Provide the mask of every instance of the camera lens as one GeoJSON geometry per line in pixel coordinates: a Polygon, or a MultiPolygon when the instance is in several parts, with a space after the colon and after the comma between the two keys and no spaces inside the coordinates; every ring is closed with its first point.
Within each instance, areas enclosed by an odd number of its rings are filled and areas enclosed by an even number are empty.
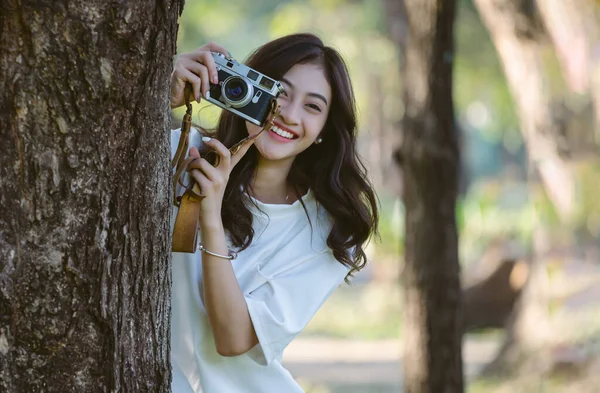
{"type": "Polygon", "coordinates": [[[225,93],[228,98],[233,101],[238,101],[243,98],[247,89],[246,85],[240,79],[235,79],[231,81],[226,85],[225,93]]]}
{"type": "Polygon", "coordinates": [[[239,107],[244,106],[249,102],[252,96],[252,87],[247,80],[237,76],[233,76],[226,79],[223,84],[222,88],[222,92],[224,100],[230,105],[235,107],[239,107]]]}

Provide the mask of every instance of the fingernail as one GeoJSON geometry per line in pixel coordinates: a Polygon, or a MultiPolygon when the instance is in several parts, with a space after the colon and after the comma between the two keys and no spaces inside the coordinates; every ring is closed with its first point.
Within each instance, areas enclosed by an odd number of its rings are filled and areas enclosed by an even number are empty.
{"type": "Polygon", "coordinates": [[[213,75],[212,78],[212,83],[214,84],[218,84],[218,77],[217,75],[213,75]]]}
{"type": "Polygon", "coordinates": [[[233,58],[232,54],[230,54],[232,53],[228,51],[228,56],[231,58],[233,58]]]}
{"type": "Polygon", "coordinates": [[[202,137],[202,141],[204,142],[208,142],[213,138],[207,137],[202,137]]]}
{"type": "Polygon", "coordinates": [[[210,91],[207,91],[205,94],[205,98],[210,98],[210,91]]]}

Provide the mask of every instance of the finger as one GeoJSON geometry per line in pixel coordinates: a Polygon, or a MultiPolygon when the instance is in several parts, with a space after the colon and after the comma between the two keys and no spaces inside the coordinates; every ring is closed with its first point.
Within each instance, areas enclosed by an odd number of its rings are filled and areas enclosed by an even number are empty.
{"type": "Polygon", "coordinates": [[[217,69],[216,64],[212,55],[212,53],[208,52],[203,52],[201,55],[201,63],[207,68],[207,72],[210,77],[210,81],[214,84],[218,84],[218,73],[217,69]]]}
{"type": "Polygon", "coordinates": [[[214,59],[211,52],[206,50],[201,51],[199,50],[189,54],[187,58],[192,61],[196,62],[202,65],[208,69],[208,73],[210,77],[210,81],[214,84],[218,84],[218,73],[214,59]]]}
{"type": "Polygon", "coordinates": [[[194,170],[189,173],[195,182],[196,182],[200,189],[200,194],[202,195],[206,195],[206,193],[212,189],[212,182],[199,170],[194,170]]]}
{"type": "Polygon", "coordinates": [[[206,93],[210,88],[210,83],[208,71],[207,67],[201,63],[195,60],[191,59],[182,59],[179,65],[183,68],[188,70],[192,72],[199,77],[201,81],[200,86],[200,91],[202,92],[202,96],[206,98],[206,93]]]}
{"type": "MultiPolygon", "coordinates": [[[[209,72],[207,67],[202,67],[200,73],[200,77],[202,82],[201,85],[202,96],[207,99],[207,94],[210,90],[210,84],[211,80],[209,78],[209,72]]],[[[217,82],[218,84],[218,80],[217,78],[217,82]]]]}
{"type": "Polygon", "coordinates": [[[208,50],[214,52],[218,52],[223,54],[227,56],[229,56],[229,52],[227,49],[220,45],[213,42],[209,42],[200,48],[207,48],[204,50],[208,50]]]}
{"type": "Polygon", "coordinates": [[[230,165],[231,156],[230,152],[221,142],[214,138],[205,137],[201,140],[207,145],[216,151],[216,153],[220,156],[219,165],[216,167],[221,167],[222,164],[225,168],[229,169],[230,165]]]}
{"type": "Polygon", "coordinates": [[[190,59],[197,60],[199,56],[201,56],[203,52],[215,52],[220,53],[228,57],[231,57],[231,53],[224,47],[213,42],[204,45],[191,52],[186,52],[179,56],[179,58],[186,58],[190,59]]]}
{"type": "Polygon", "coordinates": [[[193,170],[199,170],[211,181],[216,183],[220,183],[221,175],[219,171],[209,163],[206,159],[202,158],[198,158],[188,164],[187,169],[188,171],[193,170]]]}
{"type": "Polygon", "coordinates": [[[178,68],[175,78],[176,88],[173,93],[174,97],[179,97],[184,95],[183,91],[185,88],[185,84],[189,82],[192,86],[194,97],[196,101],[200,102],[201,96],[200,97],[201,85],[201,79],[195,74],[187,69],[183,68],[178,68]]]}
{"type": "Polygon", "coordinates": [[[197,148],[193,146],[189,149],[189,157],[198,158],[200,158],[200,154],[197,148]]]}
{"type": "Polygon", "coordinates": [[[192,83],[188,83],[184,77],[180,76],[175,76],[172,82],[171,97],[171,107],[174,108],[178,107],[184,104],[186,100],[188,101],[192,101],[196,99],[193,89],[194,85],[192,83]]]}

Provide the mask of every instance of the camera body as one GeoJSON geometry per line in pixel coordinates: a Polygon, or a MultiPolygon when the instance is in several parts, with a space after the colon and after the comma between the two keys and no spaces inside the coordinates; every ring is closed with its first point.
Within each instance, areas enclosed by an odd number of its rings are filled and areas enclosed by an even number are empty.
{"type": "Polygon", "coordinates": [[[218,73],[218,84],[210,83],[210,96],[207,101],[233,113],[258,126],[264,126],[271,110],[271,102],[278,97],[283,90],[282,84],[220,53],[212,52],[218,73]]]}

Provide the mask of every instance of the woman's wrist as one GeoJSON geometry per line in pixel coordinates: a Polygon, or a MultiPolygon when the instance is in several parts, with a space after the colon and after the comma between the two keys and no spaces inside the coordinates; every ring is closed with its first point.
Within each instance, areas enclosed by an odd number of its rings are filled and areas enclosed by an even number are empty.
{"type": "MultiPolygon", "coordinates": [[[[213,260],[217,258],[221,259],[225,256],[231,256],[230,251],[228,247],[223,224],[219,216],[218,222],[217,220],[206,220],[200,224],[200,250],[212,258],[203,258],[203,262],[206,261],[213,260]],[[209,251],[207,253],[203,250],[209,251]]],[[[225,259],[231,259],[230,257],[225,259]]]]}
{"type": "Polygon", "coordinates": [[[200,227],[201,233],[205,233],[224,232],[224,226],[220,214],[211,216],[202,215],[199,223],[200,227]]]}

